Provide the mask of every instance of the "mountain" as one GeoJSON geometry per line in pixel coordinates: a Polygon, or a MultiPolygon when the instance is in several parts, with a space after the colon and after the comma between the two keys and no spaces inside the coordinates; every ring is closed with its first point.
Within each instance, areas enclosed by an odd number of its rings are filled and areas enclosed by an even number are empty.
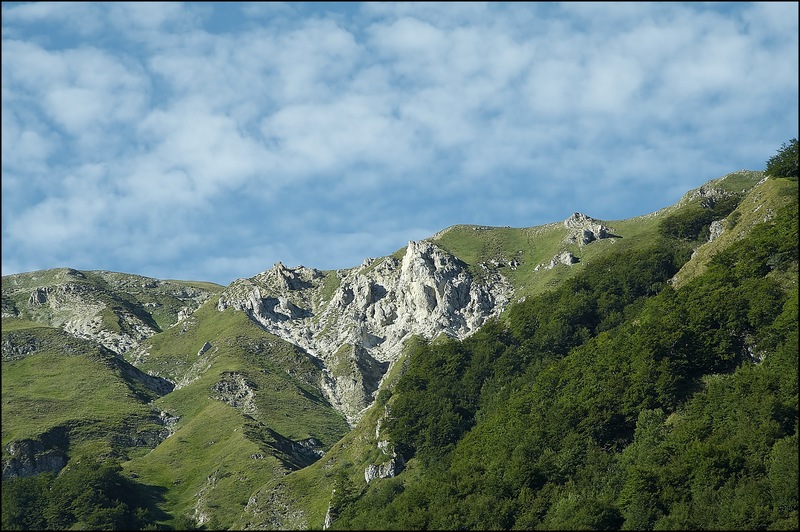
{"type": "Polygon", "coordinates": [[[329,271],[281,264],[225,287],[211,283],[153,279],[132,274],[64,268],[2,276],[3,528],[172,528],[229,529],[380,528],[646,528],[691,525],[791,528],[797,524],[796,452],[797,448],[797,181],[744,170],[711,181],[658,212],[632,219],[605,221],[577,212],[561,222],[525,228],[458,225],[353,268],[329,271]],[[94,485],[105,487],[77,509],[66,494],[94,485]],[[728,415],[751,418],[754,426],[716,426],[728,415]],[[108,485],[127,486],[120,498],[102,503],[108,485]],[[748,392],[766,410],[746,411],[748,392]],[[700,517],[694,507],[703,505],[718,512],[700,517]],[[640,494],[660,493],[648,504],[640,494]]]}

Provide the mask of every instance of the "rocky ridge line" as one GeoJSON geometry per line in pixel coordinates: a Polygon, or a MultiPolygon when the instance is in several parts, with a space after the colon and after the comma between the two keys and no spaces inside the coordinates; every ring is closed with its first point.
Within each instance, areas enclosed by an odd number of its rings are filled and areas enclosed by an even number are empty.
{"type": "Polygon", "coordinates": [[[302,348],[323,367],[321,387],[333,406],[342,412],[351,424],[355,424],[372,402],[381,380],[391,365],[401,355],[404,342],[416,334],[430,340],[441,334],[461,339],[475,331],[489,319],[503,311],[513,296],[513,289],[506,279],[497,273],[481,283],[474,281],[465,264],[428,241],[410,241],[401,260],[391,255],[377,260],[367,259],[359,268],[326,272],[304,267],[289,268],[278,262],[273,268],[251,278],[237,280],[224,291],[218,302],[218,311],[230,308],[243,311],[268,331],[302,348]]]}

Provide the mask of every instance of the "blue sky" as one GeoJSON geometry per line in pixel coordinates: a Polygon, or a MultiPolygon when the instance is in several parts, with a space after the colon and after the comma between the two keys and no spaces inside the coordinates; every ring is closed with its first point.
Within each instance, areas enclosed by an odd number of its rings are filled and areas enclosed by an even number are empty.
{"type": "Polygon", "coordinates": [[[2,3],[2,275],[58,267],[113,270],[165,279],[207,280],[223,284],[267,270],[276,262],[327,269],[356,267],[367,257],[380,257],[456,223],[527,227],[563,220],[576,211],[609,221],[646,214],[676,202],[689,189],[738,169],[761,170],[782,144],[798,136],[798,3],[328,3],[56,3],[2,3]]]}

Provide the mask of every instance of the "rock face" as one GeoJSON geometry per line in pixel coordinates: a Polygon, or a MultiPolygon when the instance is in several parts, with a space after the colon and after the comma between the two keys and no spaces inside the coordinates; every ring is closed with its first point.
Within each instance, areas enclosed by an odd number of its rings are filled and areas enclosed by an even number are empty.
{"type": "Polygon", "coordinates": [[[48,320],[53,326],[61,328],[77,337],[96,341],[105,347],[118,353],[123,353],[136,346],[144,339],[158,332],[154,324],[145,322],[142,318],[129,311],[119,308],[112,310],[107,303],[98,297],[98,290],[94,286],[76,283],[67,283],[54,286],[38,287],[31,291],[28,301],[28,306],[34,313],[38,311],[52,317],[48,320]],[[124,323],[126,327],[115,330],[108,325],[104,312],[110,316],[112,312],[119,323],[124,323]]]}
{"type": "MultiPolygon", "coordinates": [[[[562,223],[569,231],[567,235],[562,242],[563,246],[568,246],[576,244],[582,248],[586,245],[598,240],[610,238],[614,239],[617,235],[612,234],[611,229],[603,225],[597,220],[579,212],[575,212],[562,223]]],[[[571,251],[563,250],[554,256],[550,261],[539,264],[534,268],[534,271],[545,270],[550,270],[560,265],[571,266],[581,261],[571,251]]]]}
{"type": "Polygon", "coordinates": [[[257,411],[254,400],[255,395],[254,388],[254,384],[246,379],[241,373],[224,372],[222,379],[212,386],[212,398],[225,402],[247,414],[253,414],[257,411]]]}
{"type": "Polygon", "coordinates": [[[538,271],[541,269],[552,269],[560,264],[570,266],[580,261],[574,254],[568,251],[563,251],[551,259],[550,262],[537,265],[534,269],[534,271],[538,271]]]}
{"type": "Polygon", "coordinates": [[[725,228],[724,221],[722,220],[716,220],[711,222],[710,227],[709,233],[708,242],[713,242],[717,238],[724,232],[725,228]]]}
{"type": "Polygon", "coordinates": [[[368,483],[376,478],[390,478],[395,476],[404,470],[405,463],[401,455],[379,465],[368,465],[365,469],[365,481],[368,483]]]}
{"type": "Polygon", "coordinates": [[[460,339],[472,333],[489,318],[497,315],[507,306],[513,291],[509,283],[498,274],[481,283],[475,282],[465,264],[428,241],[408,243],[402,260],[391,256],[376,260],[368,259],[358,268],[326,272],[304,267],[288,268],[280,263],[253,278],[234,281],[219,298],[218,311],[231,308],[243,311],[268,331],[302,348],[323,367],[321,387],[332,404],[345,415],[350,423],[357,422],[363,410],[371,404],[381,379],[402,351],[403,343],[415,334],[430,340],[442,333],[460,339]]]}
{"type": "Polygon", "coordinates": [[[567,238],[568,243],[578,243],[582,246],[594,241],[612,236],[609,229],[594,219],[579,212],[576,212],[563,222],[565,227],[571,230],[567,238]]]}
{"type": "Polygon", "coordinates": [[[37,440],[26,439],[11,442],[5,447],[10,458],[3,460],[2,469],[2,480],[9,478],[30,476],[45,472],[58,472],[65,466],[68,458],[64,450],[56,446],[52,446],[37,440]]]}
{"type": "Polygon", "coordinates": [[[183,307],[174,313],[176,321],[184,319],[212,295],[209,291],[178,283],[134,275],[103,271],[83,272],[68,268],[3,276],[2,303],[2,317],[20,317],[61,329],[76,337],[93,341],[120,355],[127,353],[161,330],[152,315],[159,307],[162,314],[171,314],[162,308],[165,304],[183,307]]]}

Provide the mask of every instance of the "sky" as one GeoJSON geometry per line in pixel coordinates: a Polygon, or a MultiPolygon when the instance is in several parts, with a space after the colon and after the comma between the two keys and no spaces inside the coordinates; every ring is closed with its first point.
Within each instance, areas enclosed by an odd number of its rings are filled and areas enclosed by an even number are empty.
{"type": "Polygon", "coordinates": [[[326,270],[357,267],[368,257],[382,257],[454,224],[529,227],[564,220],[576,211],[608,222],[647,214],[677,202],[686,191],[736,170],[764,170],[767,160],[798,133],[798,3],[635,3],[336,3],[121,3],[10,3],[2,3],[2,275],[59,267],[132,273],[156,278],[211,281],[224,285],[269,269],[277,262],[326,270]]]}

